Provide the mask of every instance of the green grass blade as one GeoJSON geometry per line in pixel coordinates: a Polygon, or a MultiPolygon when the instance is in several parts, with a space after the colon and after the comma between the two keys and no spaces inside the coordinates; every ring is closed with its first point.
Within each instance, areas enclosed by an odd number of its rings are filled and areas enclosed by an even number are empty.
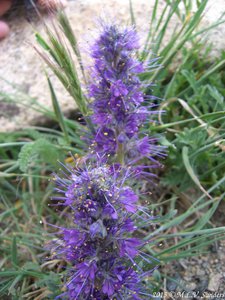
{"type": "Polygon", "coordinates": [[[12,243],[12,248],[11,252],[12,262],[13,266],[17,267],[16,266],[18,265],[17,252],[17,242],[16,237],[14,237],[12,243]]]}
{"type": "Polygon", "coordinates": [[[56,96],[55,92],[49,77],[47,75],[47,79],[51,95],[52,103],[57,120],[65,136],[66,141],[70,144],[70,141],[67,129],[66,123],[64,122],[64,118],[59,105],[58,100],[56,96]]]}
{"type": "Polygon", "coordinates": [[[36,34],[37,41],[42,48],[47,51],[47,55],[44,54],[39,50],[35,48],[36,50],[42,58],[52,70],[75,101],[82,114],[86,116],[88,112],[87,104],[87,100],[84,95],[82,91],[81,86],[76,69],[76,68],[68,50],[64,45],[63,41],[58,39],[59,35],[53,33],[48,29],[46,29],[49,41],[49,43],[45,42],[44,38],[43,38],[36,34]],[[46,50],[46,43],[50,50],[46,50]],[[50,57],[54,59],[55,63],[50,59],[50,57]],[[39,42],[41,37],[41,43],[39,42]],[[44,48],[43,45],[43,40],[44,42],[44,48]]]}
{"type": "Polygon", "coordinates": [[[219,111],[217,112],[210,113],[204,114],[200,115],[202,116],[197,116],[193,118],[190,118],[185,120],[174,122],[164,124],[157,126],[153,125],[155,126],[150,127],[151,132],[152,131],[156,131],[168,128],[173,127],[177,125],[185,124],[190,122],[203,119],[206,120],[216,116],[224,115],[225,117],[225,111],[219,111]]]}
{"type": "Polygon", "coordinates": [[[211,208],[208,209],[198,221],[194,227],[193,229],[195,230],[199,230],[203,228],[209,221],[217,209],[220,203],[223,198],[224,194],[219,198],[219,199],[212,204],[211,208]]]}
{"type": "Polygon", "coordinates": [[[78,59],[79,65],[82,72],[83,77],[85,82],[86,82],[86,78],[83,65],[82,60],[81,54],[79,49],[76,37],[73,31],[70,23],[65,13],[63,12],[59,12],[58,16],[58,20],[62,30],[70,43],[71,46],[74,52],[78,59]]]}
{"type": "MultiPolygon", "coordinates": [[[[208,78],[212,75],[216,73],[225,66],[225,59],[220,61],[219,62],[214,64],[204,75],[199,78],[201,79],[196,80],[196,82],[195,84],[199,86],[202,83],[208,78]]],[[[187,88],[181,91],[178,95],[178,97],[181,97],[187,93],[191,88],[191,86],[188,86],[187,88]]]]}
{"type": "Polygon", "coordinates": [[[211,200],[212,198],[208,193],[202,186],[199,180],[197,175],[195,173],[190,163],[188,155],[188,147],[184,146],[186,147],[183,147],[182,154],[184,165],[189,175],[194,182],[204,194],[208,196],[211,200]]]}
{"type": "Polygon", "coordinates": [[[158,8],[158,0],[155,0],[153,9],[151,19],[149,28],[148,33],[146,40],[144,44],[144,48],[141,54],[141,58],[139,59],[143,60],[147,57],[148,53],[147,54],[147,49],[150,45],[149,46],[150,39],[152,35],[153,27],[155,26],[157,10],[158,8]]]}

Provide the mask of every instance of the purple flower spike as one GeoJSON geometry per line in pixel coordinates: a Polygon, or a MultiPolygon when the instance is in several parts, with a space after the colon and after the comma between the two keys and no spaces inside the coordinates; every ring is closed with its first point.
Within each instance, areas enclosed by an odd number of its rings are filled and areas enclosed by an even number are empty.
{"type": "MultiPolygon", "coordinates": [[[[60,237],[56,242],[57,253],[56,257],[63,258],[70,266],[67,277],[66,288],[67,292],[60,296],[64,299],[78,300],[91,299],[103,299],[107,300],[116,299],[139,299],[145,290],[142,275],[135,262],[144,243],[140,239],[133,236],[137,229],[136,222],[133,218],[132,213],[138,210],[138,197],[132,189],[125,184],[130,175],[121,168],[104,164],[101,161],[97,166],[93,165],[88,166],[83,169],[79,168],[67,168],[68,172],[67,178],[61,178],[56,176],[55,181],[62,196],[56,198],[59,206],[65,205],[69,207],[69,212],[67,209],[67,219],[71,220],[71,224],[70,228],[62,228],[59,233],[60,237]]],[[[146,219],[147,214],[143,214],[141,219],[148,227],[151,222],[151,218],[146,219]]]]}
{"type": "Polygon", "coordinates": [[[145,282],[145,278],[151,275],[156,260],[146,253],[143,248],[147,242],[138,238],[140,234],[139,227],[142,235],[150,226],[154,218],[142,204],[137,194],[142,184],[141,179],[155,176],[150,170],[160,165],[156,158],[164,156],[163,149],[157,145],[157,139],[143,132],[144,125],[148,121],[151,115],[157,112],[151,109],[156,106],[152,101],[154,97],[145,95],[143,91],[147,86],[140,81],[139,75],[146,70],[145,66],[134,57],[139,47],[139,40],[134,28],[122,29],[115,25],[104,26],[101,34],[92,47],[91,52],[93,63],[89,92],[92,102],[91,128],[83,138],[89,142],[89,150],[83,158],[78,161],[76,167],[65,167],[66,171],[62,171],[63,179],[55,174],[56,191],[59,195],[53,199],[61,208],[65,207],[64,215],[68,226],[59,230],[57,237],[54,241],[54,256],[62,259],[68,264],[64,279],[66,292],[58,296],[58,299],[79,300],[146,300],[152,298],[149,288],[149,282],[145,282]]]}
{"type": "MultiPolygon", "coordinates": [[[[152,113],[156,113],[156,111],[151,111],[150,108],[155,105],[149,105],[145,100],[146,97],[143,91],[146,86],[139,80],[139,74],[145,70],[145,66],[135,58],[135,53],[139,48],[139,40],[134,28],[130,28],[122,29],[115,25],[103,26],[102,32],[92,48],[91,51],[93,62],[91,81],[89,88],[89,96],[93,99],[92,106],[93,114],[91,117],[96,129],[96,133],[91,142],[91,151],[94,156],[98,153],[102,157],[115,156],[116,161],[123,165],[130,166],[139,165],[144,158],[149,158],[151,163],[153,157],[162,154],[162,148],[158,146],[155,139],[151,139],[144,137],[140,130],[147,121],[152,113]]],[[[142,173],[138,170],[137,174],[142,173]]]]}

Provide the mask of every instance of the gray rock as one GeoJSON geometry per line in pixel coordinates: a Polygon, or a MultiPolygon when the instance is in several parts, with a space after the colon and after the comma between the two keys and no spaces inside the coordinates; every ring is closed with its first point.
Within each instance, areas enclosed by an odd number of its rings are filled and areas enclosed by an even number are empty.
{"type": "Polygon", "coordinates": [[[196,290],[196,286],[197,288],[196,283],[192,282],[191,283],[187,283],[186,287],[189,292],[189,290],[192,291],[196,290]]]}
{"type": "Polygon", "coordinates": [[[200,281],[199,282],[196,287],[196,291],[199,291],[200,294],[204,292],[205,292],[208,287],[208,282],[209,282],[208,278],[202,278],[198,280],[200,281]]]}
{"type": "Polygon", "coordinates": [[[177,273],[173,276],[172,275],[173,280],[168,279],[166,285],[167,290],[173,292],[171,291],[176,291],[177,288],[179,284],[182,280],[181,276],[177,273]]]}
{"type": "Polygon", "coordinates": [[[222,275],[220,274],[210,274],[208,288],[209,291],[213,292],[217,292],[219,288],[220,284],[220,280],[222,277],[222,275]]]}
{"type": "MultiPolygon", "coordinates": [[[[201,269],[198,269],[196,273],[197,276],[204,276],[205,274],[205,270],[201,269]]],[[[199,265],[200,265],[200,264],[199,263],[199,265]]]]}

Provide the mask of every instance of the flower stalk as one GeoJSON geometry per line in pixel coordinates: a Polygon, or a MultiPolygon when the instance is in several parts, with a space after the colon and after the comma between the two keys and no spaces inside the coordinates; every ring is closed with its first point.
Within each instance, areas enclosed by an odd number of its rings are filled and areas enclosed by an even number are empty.
{"type": "Polygon", "coordinates": [[[62,177],[55,175],[56,191],[60,194],[54,199],[60,207],[67,207],[65,217],[69,222],[69,226],[59,228],[58,237],[53,247],[57,249],[56,256],[61,258],[68,263],[65,279],[66,292],[60,295],[60,298],[79,300],[93,299],[98,300],[132,300],[151,299],[151,294],[145,280],[152,272],[156,263],[154,258],[147,254],[143,249],[147,242],[137,237],[140,223],[142,232],[150,227],[153,217],[146,207],[142,206],[139,200],[139,196],[133,189],[131,184],[138,175],[150,176],[149,167],[160,166],[156,158],[164,155],[155,138],[151,138],[143,133],[143,126],[153,112],[151,108],[155,106],[151,101],[154,96],[146,96],[143,92],[145,88],[139,78],[140,73],[146,71],[146,67],[134,57],[139,45],[139,41],[134,28],[128,28],[122,29],[115,25],[103,26],[102,32],[91,49],[93,64],[91,80],[89,87],[89,97],[93,100],[91,106],[93,113],[90,119],[93,125],[88,133],[89,139],[89,150],[81,161],[75,162],[74,166],[66,166],[62,177]],[[144,261],[148,265],[147,270],[141,266],[140,261],[144,261]],[[143,159],[149,158],[148,165],[143,165],[143,159]]]}

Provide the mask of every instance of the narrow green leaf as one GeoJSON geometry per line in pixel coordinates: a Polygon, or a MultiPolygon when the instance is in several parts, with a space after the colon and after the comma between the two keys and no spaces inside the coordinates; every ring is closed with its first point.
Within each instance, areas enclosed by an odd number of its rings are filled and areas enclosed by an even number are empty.
{"type": "Polygon", "coordinates": [[[191,178],[203,193],[209,197],[211,200],[212,198],[209,194],[202,186],[200,182],[191,165],[189,160],[188,153],[188,147],[184,146],[182,150],[182,154],[184,165],[188,173],[191,178]]]}
{"type": "Polygon", "coordinates": [[[16,237],[14,237],[12,241],[11,256],[13,265],[16,266],[18,265],[17,252],[17,244],[16,237]]]}
{"type": "MultiPolygon", "coordinates": [[[[176,11],[178,6],[180,2],[180,0],[175,0],[177,1],[174,1],[173,5],[172,5],[167,17],[163,22],[163,24],[162,28],[159,33],[156,40],[155,41],[154,53],[158,53],[159,50],[162,42],[167,30],[168,26],[169,23],[172,17],[176,11]]],[[[161,54],[160,55],[161,57],[161,54]]]]}
{"type": "MultiPolygon", "coordinates": [[[[185,28],[184,33],[182,28],[183,35],[178,39],[176,41],[168,50],[167,54],[164,53],[163,57],[163,61],[160,63],[165,67],[166,67],[171,63],[172,59],[176,56],[178,52],[183,46],[190,38],[194,30],[198,25],[202,17],[205,8],[207,3],[207,0],[203,0],[197,11],[195,13],[191,18],[191,19],[184,24],[185,28]]],[[[149,79],[150,81],[154,81],[158,76],[161,71],[159,68],[149,79]]],[[[161,34],[158,38],[160,42],[162,41],[162,33],[164,36],[166,28],[164,25],[164,32],[160,33],[161,34]]],[[[177,4],[181,3],[176,1],[172,4],[177,8],[177,4]]],[[[171,18],[173,14],[172,14],[168,16],[167,21],[168,23],[170,18],[171,18]]],[[[172,7],[172,12],[176,12],[173,6],[172,7]]],[[[188,21],[188,17],[187,15],[187,19],[188,21]]]]}
{"type": "Polygon", "coordinates": [[[151,19],[149,28],[148,33],[146,40],[144,44],[144,48],[141,54],[141,55],[140,59],[143,60],[147,58],[148,56],[148,52],[147,48],[148,49],[150,45],[149,44],[151,43],[149,43],[152,36],[153,28],[154,27],[155,27],[157,11],[158,7],[158,0],[155,0],[153,9],[151,19]]]}
{"type": "Polygon", "coordinates": [[[13,280],[4,280],[6,281],[1,281],[2,284],[0,286],[0,295],[4,295],[12,284],[13,280]]]}
{"type": "MultiPolygon", "coordinates": [[[[225,59],[223,60],[222,60],[217,63],[216,63],[207,71],[196,81],[196,85],[197,83],[198,85],[205,81],[208,78],[212,75],[217,72],[225,66],[225,59]]],[[[180,92],[177,97],[180,97],[186,94],[191,88],[191,86],[188,86],[188,87],[180,92]]]]}
{"type": "Polygon", "coordinates": [[[218,111],[216,112],[210,113],[199,115],[201,116],[196,116],[195,118],[191,118],[175,122],[173,122],[157,126],[151,126],[150,129],[151,131],[155,131],[164,129],[176,126],[177,125],[185,124],[190,122],[195,121],[198,119],[210,120],[213,117],[218,116],[220,115],[225,116],[225,111],[218,111]]]}
{"type": "Polygon", "coordinates": [[[51,51],[51,48],[50,47],[38,32],[37,34],[36,32],[35,36],[38,43],[44,50],[51,51]]]}
{"type": "Polygon", "coordinates": [[[49,52],[49,53],[58,64],[59,64],[59,61],[57,57],[52,49],[49,45],[39,33],[36,33],[35,36],[38,43],[43,49],[49,52]]]}
{"type": "Polygon", "coordinates": [[[86,83],[86,78],[83,65],[82,60],[81,54],[79,49],[76,37],[69,21],[66,15],[62,10],[58,15],[58,19],[62,29],[66,37],[70,43],[73,50],[78,59],[78,62],[83,75],[83,77],[86,83]]]}
{"type": "Polygon", "coordinates": [[[59,105],[58,100],[56,96],[55,92],[49,77],[47,75],[47,79],[51,95],[52,103],[57,120],[65,136],[65,138],[69,145],[70,142],[69,137],[67,130],[67,127],[64,121],[64,118],[59,105]]]}
{"type": "Polygon", "coordinates": [[[195,230],[201,230],[209,221],[215,212],[218,207],[218,206],[222,199],[222,197],[219,198],[221,199],[215,200],[216,201],[212,204],[211,208],[208,209],[202,216],[198,221],[194,227],[195,230]]]}
{"type": "Polygon", "coordinates": [[[193,235],[207,235],[205,236],[213,235],[217,235],[223,233],[225,233],[225,227],[218,227],[216,228],[211,228],[207,229],[195,230],[193,228],[189,231],[182,231],[175,233],[164,234],[160,234],[160,238],[164,238],[166,239],[174,237],[182,237],[189,236],[190,239],[193,235]]]}
{"type": "Polygon", "coordinates": [[[189,83],[191,88],[192,88],[195,93],[197,90],[196,82],[197,82],[193,71],[189,71],[184,69],[184,70],[181,71],[181,73],[186,79],[189,83]]]}
{"type": "Polygon", "coordinates": [[[8,290],[10,292],[8,293],[13,293],[13,291],[15,288],[15,287],[18,283],[23,277],[23,275],[18,275],[12,282],[8,290]]]}
{"type": "Polygon", "coordinates": [[[64,43],[60,37],[60,35],[58,32],[52,33],[49,28],[45,28],[48,36],[49,43],[45,42],[45,40],[41,37],[41,45],[43,44],[45,45],[44,50],[48,52],[47,56],[38,49],[35,49],[41,57],[45,62],[48,65],[58,78],[75,101],[82,114],[85,116],[88,114],[87,100],[83,93],[76,68],[72,58],[69,51],[64,43]]]}

